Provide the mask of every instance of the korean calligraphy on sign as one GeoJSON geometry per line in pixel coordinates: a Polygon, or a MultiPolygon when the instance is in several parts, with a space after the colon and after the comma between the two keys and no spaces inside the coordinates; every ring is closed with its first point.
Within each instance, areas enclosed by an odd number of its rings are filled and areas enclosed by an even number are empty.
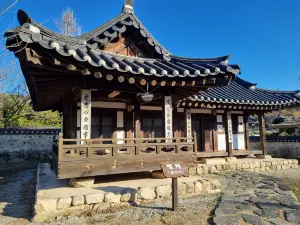
{"type": "Polygon", "coordinates": [[[176,178],[185,176],[189,176],[188,170],[182,162],[166,162],[161,164],[161,168],[163,171],[164,176],[167,178],[176,178]]]}
{"type": "Polygon", "coordinates": [[[232,143],[233,141],[233,136],[232,127],[232,123],[231,112],[227,112],[227,119],[228,133],[228,137],[229,143],[232,143]]]}
{"type": "MultiPolygon", "coordinates": [[[[191,109],[187,109],[186,112],[186,127],[187,131],[186,132],[187,138],[191,138],[192,136],[192,129],[191,114],[191,109]]],[[[190,142],[193,140],[191,139],[187,139],[188,142],[190,142]]]]}
{"type": "Polygon", "coordinates": [[[91,91],[89,90],[82,90],[81,95],[81,139],[90,139],[91,137],[91,91]]]}
{"type": "MultiPolygon", "coordinates": [[[[173,136],[173,130],[172,113],[172,97],[170,96],[165,96],[165,137],[168,138],[172,138],[173,136]]],[[[167,142],[169,142],[168,140],[167,142]]]]}

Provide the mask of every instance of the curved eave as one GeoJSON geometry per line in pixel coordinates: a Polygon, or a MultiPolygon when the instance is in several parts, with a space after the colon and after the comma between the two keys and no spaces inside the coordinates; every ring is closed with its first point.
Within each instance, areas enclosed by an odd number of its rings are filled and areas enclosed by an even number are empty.
{"type": "Polygon", "coordinates": [[[251,90],[249,87],[250,83],[241,79],[242,78],[236,78],[236,80],[231,81],[228,86],[220,87],[213,88],[203,92],[200,92],[199,95],[192,96],[179,101],[179,106],[192,107],[225,108],[229,109],[260,110],[274,110],[282,108],[291,107],[295,107],[300,105],[300,97],[299,92],[295,91],[267,91],[264,89],[257,89],[251,90]]]}

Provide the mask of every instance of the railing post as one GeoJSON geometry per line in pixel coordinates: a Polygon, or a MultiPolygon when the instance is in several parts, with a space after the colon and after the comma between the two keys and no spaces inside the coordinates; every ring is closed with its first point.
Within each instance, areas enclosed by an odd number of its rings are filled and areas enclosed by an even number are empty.
{"type": "Polygon", "coordinates": [[[59,133],[58,146],[58,161],[62,161],[63,157],[63,134],[61,133],[59,133]]]}

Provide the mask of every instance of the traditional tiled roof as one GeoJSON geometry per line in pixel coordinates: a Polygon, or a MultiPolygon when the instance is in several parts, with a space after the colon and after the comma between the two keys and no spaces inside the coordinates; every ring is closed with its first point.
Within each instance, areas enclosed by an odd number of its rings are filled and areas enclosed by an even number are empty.
{"type": "Polygon", "coordinates": [[[21,26],[6,32],[6,37],[8,38],[7,45],[11,49],[15,48],[14,44],[17,40],[29,45],[37,43],[45,49],[56,51],[60,56],[72,58],[76,60],[80,63],[85,63],[89,66],[98,68],[102,67],[109,70],[116,70],[120,72],[125,72],[135,74],[174,77],[195,77],[200,76],[202,77],[220,75],[227,73],[236,74],[240,73],[240,69],[238,65],[228,65],[229,56],[207,59],[203,58],[195,59],[191,59],[173,56],[155,40],[133,13],[126,9],[125,5],[123,11],[116,17],[94,30],[78,37],[69,37],[60,35],[50,30],[31,19],[23,10],[18,11],[18,19],[21,26]],[[130,26],[139,30],[140,34],[156,52],[159,57],[153,58],[146,58],[125,56],[117,54],[113,54],[99,49],[100,46],[109,42],[120,34],[126,31],[130,26]]]}
{"type": "Polygon", "coordinates": [[[276,109],[276,108],[292,106],[296,104],[300,104],[300,91],[278,91],[262,89],[256,88],[256,84],[251,83],[244,80],[236,76],[235,80],[233,80],[226,86],[219,87],[208,89],[207,91],[199,92],[199,94],[185,99],[181,101],[180,105],[189,106],[201,106],[201,104],[208,105],[211,107],[221,108],[223,106],[228,106],[236,108],[244,109],[253,107],[253,109],[276,109]]]}

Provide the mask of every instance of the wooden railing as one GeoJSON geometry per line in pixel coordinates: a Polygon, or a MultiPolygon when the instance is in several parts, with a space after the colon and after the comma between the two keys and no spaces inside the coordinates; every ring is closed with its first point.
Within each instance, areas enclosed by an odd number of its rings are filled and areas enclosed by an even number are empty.
{"type": "Polygon", "coordinates": [[[169,154],[195,154],[197,147],[197,140],[195,133],[193,138],[187,137],[163,138],[135,138],[113,139],[65,139],[60,135],[56,146],[54,146],[54,151],[57,147],[58,162],[65,161],[81,160],[114,157],[139,156],[139,155],[148,156],[146,155],[169,154]]]}

